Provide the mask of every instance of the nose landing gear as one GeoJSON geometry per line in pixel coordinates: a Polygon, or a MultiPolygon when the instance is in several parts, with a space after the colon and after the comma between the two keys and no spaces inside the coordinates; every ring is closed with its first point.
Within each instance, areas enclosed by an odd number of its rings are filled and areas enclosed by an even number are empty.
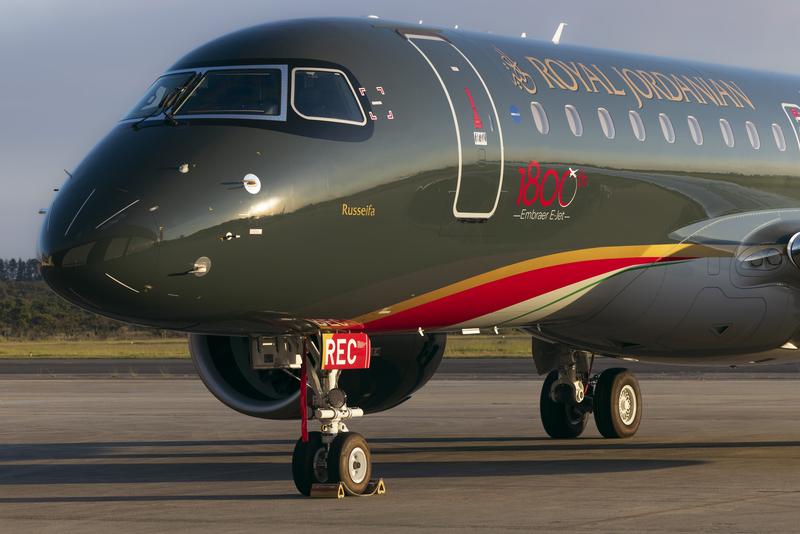
{"type": "Polygon", "coordinates": [[[320,352],[313,341],[306,339],[304,344],[303,365],[301,376],[301,399],[302,435],[295,445],[292,458],[292,470],[295,486],[302,495],[339,498],[348,495],[369,495],[386,493],[383,479],[371,479],[372,469],[371,453],[365,438],[356,432],[349,432],[344,420],[363,416],[363,410],[346,406],[347,396],[338,388],[339,370],[323,370],[321,364],[322,360],[320,352]],[[305,390],[310,384],[313,394],[311,415],[320,421],[321,432],[306,432],[309,414],[309,404],[306,400],[305,390]]]}

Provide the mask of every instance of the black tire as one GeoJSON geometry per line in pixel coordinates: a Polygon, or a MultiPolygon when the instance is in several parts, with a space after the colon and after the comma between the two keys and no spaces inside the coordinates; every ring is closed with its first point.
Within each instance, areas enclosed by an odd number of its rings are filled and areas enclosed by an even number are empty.
{"type": "Polygon", "coordinates": [[[369,483],[372,471],[370,450],[364,437],[357,433],[347,431],[336,436],[331,446],[328,464],[331,478],[340,481],[348,492],[354,494],[363,494],[369,483]]]}
{"type": "Polygon", "coordinates": [[[318,483],[326,483],[330,478],[330,471],[325,465],[324,461],[325,449],[320,432],[309,432],[308,442],[304,442],[299,438],[295,446],[292,457],[292,472],[295,485],[300,493],[306,496],[310,495],[312,485],[318,483]]]}
{"type": "Polygon", "coordinates": [[[570,404],[555,402],[551,397],[550,392],[552,384],[558,379],[558,371],[553,371],[548,374],[543,384],[540,396],[540,415],[545,430],[550,437],[558,439],[569,439],[576,438],[581,435],[585,428],[588,420],[588,414],[577,411],[576,407],[570,404]]]}
{"type": "Polygon", "coordinates": [[[601,372],[595,387],[593,403],[594,418],[598,429],[605,438],[630,438],[638,431],[642,415],[642,399],[638,381],[631,372],[623,368],[612,368],[601,372]]]}

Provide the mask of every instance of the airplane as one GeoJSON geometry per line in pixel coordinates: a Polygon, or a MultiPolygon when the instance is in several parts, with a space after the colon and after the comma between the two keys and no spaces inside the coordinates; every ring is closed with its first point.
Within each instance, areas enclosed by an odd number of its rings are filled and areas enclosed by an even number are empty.
{"type": "Polygon", "coordinates": [[[442,359],[447,335],[496,334],[515,329],[530,334],[534,366],[544,378],[540,409],[543,426],[552,438],[578,438],[592,417],[605,438],[629,438],[637,432],[644,410],[637,378],[622,366],[593,374],[594,356],[675,363],[765,363],[798,358],[800,315],[800,174],[800,79],[785,75],[376,19],[324,18],[268,23],[225,35],[190,52],[168,69],[70,175],[47,212],[37,247],[43,276],[55,293],[86,310],[126,322],[188,333],[191,355],[201,380],[220,401],[240,413],[266,419],[299,419],[301,430],[292,458],[294,483],[305,496],[318,484],[340,484],[350,495],[369,492],[373,466],[367,440],[347,427],[354,418],[399,406],[432,377],[442,359]],[[319,421],[320,431],[308,431],[309,419],[319,421]]]}

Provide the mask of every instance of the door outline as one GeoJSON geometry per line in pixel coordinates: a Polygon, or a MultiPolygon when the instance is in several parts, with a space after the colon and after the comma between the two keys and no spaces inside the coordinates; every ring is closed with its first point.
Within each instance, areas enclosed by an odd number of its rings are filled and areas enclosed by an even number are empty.
{"type": "Polygon", "coordinates": [[[453,215],[460,219],[490,219],[497,210],[502,189],[504,176],[504,142],[502,128],[493,97],[482,76],[469,59],[454,45],[443,38],[431,35],[411,34],[405,34],[406,39],[420,54],[432,69],[444,92],[448,102],[453,120],[456,136],[458,151],[458,170],[456,191],[453,203],[453,215]],[[474,212],[459,212],[457,205],[461,189],[463,158],[462,144],[459,123],[449,91],[437,69],[425,53],[411,39],[439,41],[449,44],[469,65],[480,81],[489,99],[494,116],[494,122],[497,128],[500,142],[500,169],[497,192],[492,210],[486,213],[474,212]]]}

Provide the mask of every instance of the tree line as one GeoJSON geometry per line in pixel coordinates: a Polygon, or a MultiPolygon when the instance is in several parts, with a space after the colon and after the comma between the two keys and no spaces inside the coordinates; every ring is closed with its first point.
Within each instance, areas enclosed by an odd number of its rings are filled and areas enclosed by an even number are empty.
{"type": "Polygon", "coordinates": [[[164,332],[148,328],[132,326],[87,312],[77,307],[58,296],[42,281],[37,260],[12,259],[8,260],[0,259],[0,341],[4,339],[84,338],[119,338],[164,336],[164,332]]]}
{"type": "Polygon", "coordinates": [[[4,259],[0,258],[0,281],[36,281],[41,280],[41,275],[39,269],[39,262],[35,259],[22,260],[21,258],[17,259],[4,259]]]}

